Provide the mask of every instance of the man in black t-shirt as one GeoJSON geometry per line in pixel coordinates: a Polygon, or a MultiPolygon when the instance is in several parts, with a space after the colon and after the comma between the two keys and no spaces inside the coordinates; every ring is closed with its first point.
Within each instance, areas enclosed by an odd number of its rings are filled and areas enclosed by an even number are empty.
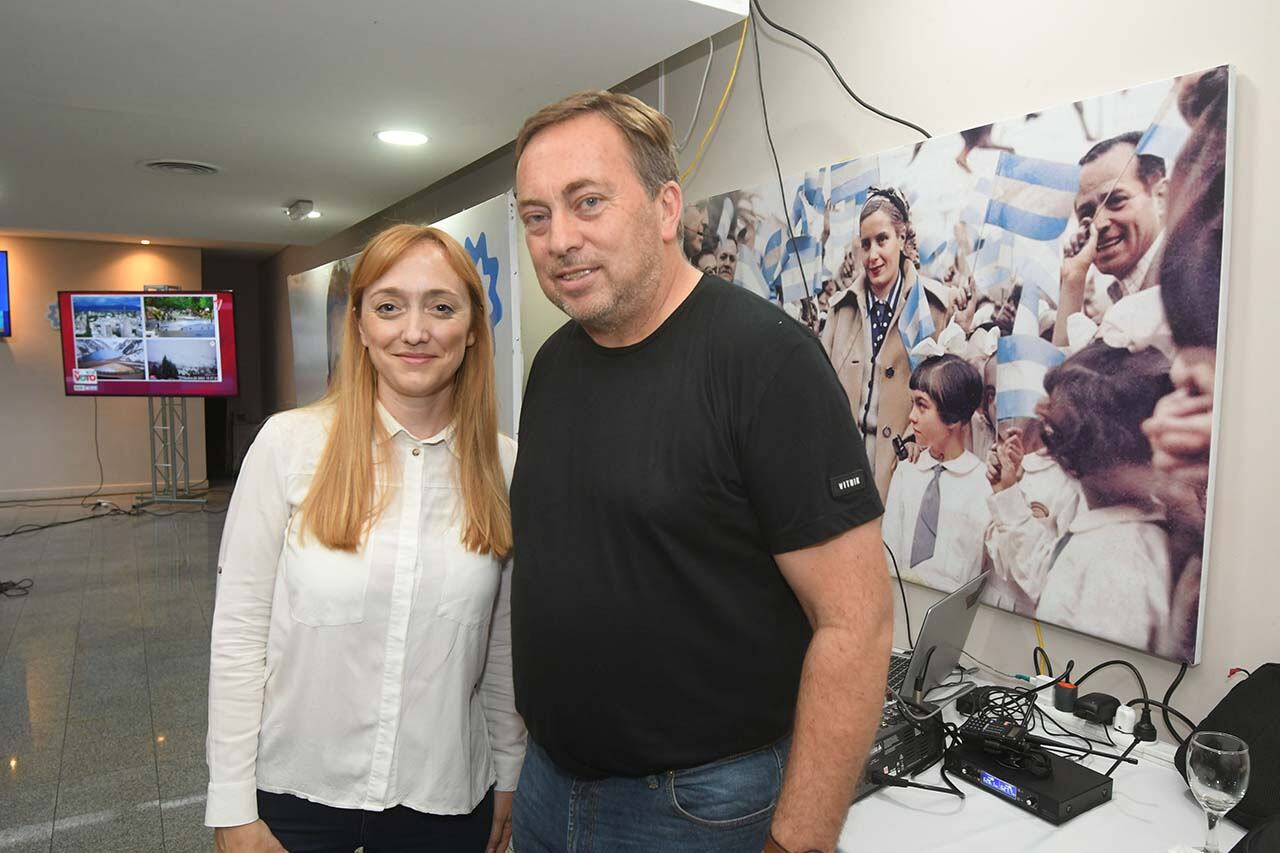
{"type": "Polygon", "coordinates": [[[516,701],[531,737],[514,809],[515,848],[521,852],[690,851],[833,850],[880,715],[889,651],[892,614],[878,520],[883,511],[847,399],[817,339],[778,307],[690,266],[682,254],[682,201],[668,119],[630,96],[588,91],[547,107],[527,120],[516,143],[518,209],[542,290],[571,320],[548,339],[532,365],[522,410],[519,454],[511,494],[516,563],[511,594],[516,701]]]}

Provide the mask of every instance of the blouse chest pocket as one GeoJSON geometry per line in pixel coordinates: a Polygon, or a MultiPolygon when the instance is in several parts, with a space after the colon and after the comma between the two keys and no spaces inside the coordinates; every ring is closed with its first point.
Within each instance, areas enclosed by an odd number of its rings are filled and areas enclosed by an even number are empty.
{"type": "Polygon", "coordinates": [[[436,610],[437,616],[466,625],[476,625],[485,622],[492,614],[499,583],[501,568],[499,561],[490,555],[481,555],[467,550],[458,542],[451,542],[434,551],[440,561],[443,574],[440,599],[436,610]]]}
{"type": "Polygon", "coordinates": [[[285,584],[292,616],[297,622],[314,627],[338,626],[359,623],[364,619],[365,599],[370,567],[368,546],[355,554],[326,548],[315,540],[314,534],[309,535],[305,545],[298,543],[297,518],[290,521],[283,559],[285,584]]]}

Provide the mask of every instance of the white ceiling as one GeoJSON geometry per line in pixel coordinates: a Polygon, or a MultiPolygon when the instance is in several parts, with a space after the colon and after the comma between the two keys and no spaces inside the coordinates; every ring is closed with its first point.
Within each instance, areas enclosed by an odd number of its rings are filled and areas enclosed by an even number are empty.
{"type": "Polygon", "coordinates": [[[579,88],[612,86],[730,24],[746,14],[747,0],[373,0],[36,0],[8,4],[0,30],[0,229],[38,232],[110,234],[180,244],[314,244],[415,192],[510,141],[529,110],[579,88]],[[217,164],[223,173],[209,177],[155,175],[135,165],[153,158],[180,158],[217,164]],[[391,127],[418,129],[432,137],[427,146],[400,149],[376,141],[374,131],[391,127]],[[298,198],[313,199],[323,218],[292,223],[281,207],[298,198]]]}

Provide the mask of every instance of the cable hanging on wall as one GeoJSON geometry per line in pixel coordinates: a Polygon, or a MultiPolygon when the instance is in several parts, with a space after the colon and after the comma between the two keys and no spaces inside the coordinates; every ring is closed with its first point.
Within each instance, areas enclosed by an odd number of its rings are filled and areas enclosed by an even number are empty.
{"type": "Polygon", "coordinates": [[[817,53],[827,64],[841,85],[854,101],[864,108],[884,118],[916,131],[928,140],[932,135],[918,125],[880,109],[871,104],[858,95],[848,84],[829,55],[811,40],[796,32],[778,24],[767,15],[757,0],[751,0],[751,5],[757,15],[772,28],[801,42],[817,53]]]}
{"type": "Polygon", "coordinates": [[[744,19],[734,62],[728,81],[712,120],[700,143],[692,162],[679,176],[682,184],[697,168],[705,152],[707,144],[717,127],[735,81],[745,43],[747,30],[750,18],[744,19]]]}
{"type": "Polygon", "coordinates": [[[687,131],[676,145],[677,152],[682,153],[687,147],[694,131],[705,94],[708,80],[714,57],[714,43],[710,36],[707,40],[708,52],[698,94],[687,131]]]}

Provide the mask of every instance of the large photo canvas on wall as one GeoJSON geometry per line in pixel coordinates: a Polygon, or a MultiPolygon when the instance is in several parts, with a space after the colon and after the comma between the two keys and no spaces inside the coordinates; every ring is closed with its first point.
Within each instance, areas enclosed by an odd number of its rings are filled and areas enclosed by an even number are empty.
{"type": "Polygon", "coordinates": [[[686,204],[683,222],[684,252],[695,265],[768,298],[818,336],[851,402],[886,509],[883,538],[904,579],[948,592],[987,568],[993,571],[987,604],[1175,660],[1198,662],[1208,562],[1215,417],[1224,337],[1234,84],[1233,70],[1224,66],[1004,120],[876,155],[814,168],[686,204]]]}

